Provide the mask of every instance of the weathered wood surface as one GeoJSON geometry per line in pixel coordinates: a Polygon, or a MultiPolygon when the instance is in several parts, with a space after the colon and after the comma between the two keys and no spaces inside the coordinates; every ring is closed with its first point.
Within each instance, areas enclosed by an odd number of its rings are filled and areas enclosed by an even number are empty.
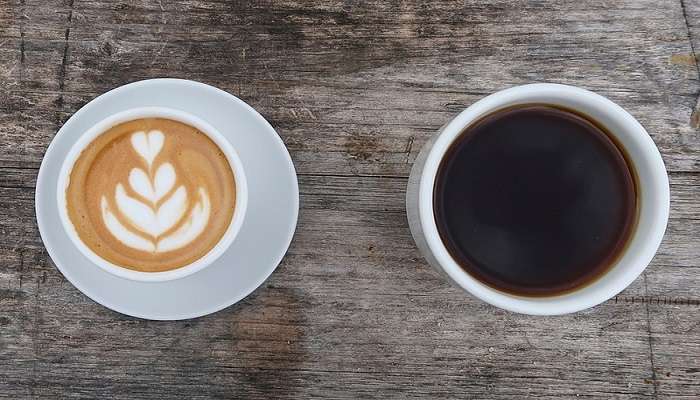
{"type": "Polygon", "coordinates": [[[700,71],[695,51],[700,51],[700,0],[594,1],[492,1],[434,2],[166,1],[0,0],[0,397],[13,398],[417,398],[700,398],[700,163],[700,71]],[[47,145],[63,121],[95,95],[134,80],[164,76],[194,79],[215,85],[240,96],[272,122],[289,148],[300,176],[301,212],[297,233],[287,257],[268,282],[240,304],[210,316],[180,323],[144,321],[120,315],[93,303],[65,281],[44,252],[34,219],[33,198],[37,169],[47,145]],[[646,126],[661,151],[671,178],[672,210],[668,231],[658,255],[642,277],[615,299],[593,309],[564,317],[529,317],[504,312],[462,294],[430,270],[413,245],[404,214],[404,189],[412,160],[428,137],[454,114],[486,94],[509,86],[538,81],[567,83],[595,90],[624,106],[646,126]]]}

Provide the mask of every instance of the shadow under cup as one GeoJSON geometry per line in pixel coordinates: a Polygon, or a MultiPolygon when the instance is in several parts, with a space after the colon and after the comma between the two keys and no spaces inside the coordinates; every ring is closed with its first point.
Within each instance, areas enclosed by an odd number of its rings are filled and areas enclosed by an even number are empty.
{"type": "Polygon", "coordinates": [[[669,190],[667,174],[658,150],[644,128],[628,113],[610,100],[587,90],[559,84],[531,84],[507,89],[484,98],[466,109],[446,125],[425,145],[414,163],[407,189],[407,211],[410,228],[419,250],[430,264],[449,278],[453,283],[479,298],[496,306],[520,313],[546,315],[570,313],[594,306],[616,295],[641,274],[653,257],[663,237],[669,213],[669,190]],[[456,261],[441,238],[434,214],[434,192],[441,163],[455,142],[466,129],[479,120],[500,110],[531,104],[551,105],[580,115],[602,127],[625,156],[629,168],[636,179],[637,218],[624,248],[620,251],[610,267],[590,281],[571,290],[551,295],[535,296],[509,293],[486,284],[469,273],[456,261]]]}

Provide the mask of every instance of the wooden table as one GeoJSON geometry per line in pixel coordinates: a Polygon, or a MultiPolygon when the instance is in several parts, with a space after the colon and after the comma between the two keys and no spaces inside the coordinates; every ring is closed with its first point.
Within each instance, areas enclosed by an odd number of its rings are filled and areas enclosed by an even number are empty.
{"type": "Polygon", "coordinates": [[[599,1],[595,0],[458,2],[388,1],[198,1],[0,0],[0,396],[10,398],[229,398],[525,398],[699,398],[700,392],[700,72],[696,51],[700,52],[700,0],[599,1]],[[297,234],[283,263],[264,285],[239,304],[204,318],[177,322],[145,321],[117,314],[89,300],[63,278],[44,251],[34,219],[34,186],[42,155],[60,125],[90,99],[110,89],[135,80],[166,76],[199,80],[231,92],[258,109],[279,132],[290,151],[299,174],[301,209],[297,234]],[[645,273],[618,297],[588,311],[560,317],[530,317],[498,310],[462,293],[432,271],[417,252],[408,229],[404,208],[404,192],[411,164],[424,142],[452,116],[486,94],[515,85],[540,81],[567,83],[594,90],[625,107],[646,127],[660,149],[670,175],[672,201],[670,221],[663,245],[645,273]]]}

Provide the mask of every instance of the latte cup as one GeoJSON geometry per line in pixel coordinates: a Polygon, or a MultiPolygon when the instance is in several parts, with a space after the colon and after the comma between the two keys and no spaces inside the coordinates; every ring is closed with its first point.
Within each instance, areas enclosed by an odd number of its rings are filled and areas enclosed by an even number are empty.
{"type": "Polygon", "coordinates": [[[670,202],[668,176],[659,151],[642,125],[621,107],[604,97],[587,90],[566,85],[541,83],[525,85],[502,90],[478,101],[463,111],[438,131],[423,147],[412,168],[407,188],[406,203],[409,226],[417,247],[428,262],[457,286],[476,297],[495,306],[518,313],[537,315],[555,315],[571,313],[595,306],[613,297],[630,285],[644,270],[651,261],[661,242],[668,222],[670,202]],[[509,294],[482,283],[463,269],[451,256],[440,237],[434,216],[433,194],[438,168],[449,147],[465,129],[482,117],[502,109],[523,104],[548,104],[576,111],[603,125],[624,150],[636,177],[638,213],[636,225],[624,250],[608,270],[594,281],[569,293],[547,297],[528,297],[509,294]]]}
{"type": "Polygon", "coordinates": [[[85,132],[72,147],[63,163],[59,174],[57,186],[57,203],[59,215],[66,234],[81,253],[97,267],[118,277],[140,282],[163,282],[182,278],[195,273],[209,266],[215,261],[231,246],[240,230],[245,218],[248,199],[248,191],[246,179],[240,158],[232,146],[222,134],[204,120],[183,111],[161,107],[141,107],[122,111],[104,119],[85,132]],[[82,241],[68,215],[66,194],[72,169],[84,149],[99,136],[111,128],[125,122],[144,118],[161,118],[173,120],[196,128],[212,140],[224,154],[231,168],[235,181],[235,204],[231,222],[216,245],[201,257],[186,265],[165,271],[157,272],[141,272],[117,265],[102,258],[92,250],[82,241]]]}

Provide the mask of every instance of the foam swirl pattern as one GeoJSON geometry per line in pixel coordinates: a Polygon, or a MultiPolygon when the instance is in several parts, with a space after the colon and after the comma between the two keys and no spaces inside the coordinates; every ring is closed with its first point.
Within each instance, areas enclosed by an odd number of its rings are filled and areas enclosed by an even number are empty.
{"type": "Polygon", "coordinates": [[[98,137],[83,151],[74,165],[66,192],[69,217],[80,238],[98,255],[118,265],[141,271],[163,271],[183,266],[201,257],[214,247],[223,235],[231,220],[235,203],[235,182],[231,168],[221,150],[204,134],[191,126],[167,119],[149,118],[127,122],[112,128],[98,137]]]}

